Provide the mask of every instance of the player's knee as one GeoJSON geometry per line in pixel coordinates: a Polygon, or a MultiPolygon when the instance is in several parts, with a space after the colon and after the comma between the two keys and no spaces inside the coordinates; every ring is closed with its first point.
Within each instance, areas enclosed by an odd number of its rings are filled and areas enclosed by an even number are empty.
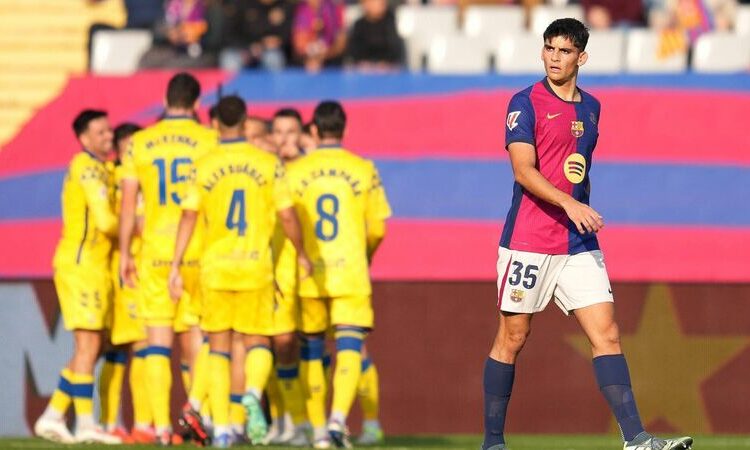
{"type": "Polygon", "coordinates": [[[513,328],[506,330],[506,332],[502,333],[502,338],[500,343],[500,347],[507,351],[515,353],[519,353],[525,344],[527,339],[530,334],[530,328],[520,328],[513,328]]]}
{"type": "Polygon", "coordinates": [[[613,321],[611,324],[603,328],[593,340],[592,338],[592,345],[595,351],[606,353],[619,353],[620,349],[620,341],[619,328],[613,321]]]}
{"type": "Polygon", "coordinates": [[[284,334],[286,335],[275,336],[273,340],[274,342],[274,353],[279,363],[283,365],[295,363],[298,352],[297,349],[297,337],[293,334],[284,334]]]}

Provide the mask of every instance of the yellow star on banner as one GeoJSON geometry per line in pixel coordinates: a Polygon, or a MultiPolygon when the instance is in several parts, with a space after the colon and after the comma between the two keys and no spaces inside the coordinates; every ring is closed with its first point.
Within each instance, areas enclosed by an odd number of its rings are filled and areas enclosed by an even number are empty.
{"type": "MultiPolygon", "coordinates": [[[[665,284],[654,284],[648,290],[640,322],[634,334],[621,336],[622,347],[628,362],[635,396],[642,421],[645,427],[660,419],[666,421],[679,432],[704,433],[712,431],[701,392],[701,384],[710,378],[750,343],[750,338],[739,336],[700,336],[683,334],[675,313],[671,292],[665,284]]],[[[587,359],[591,359],[591,350],[589,342],[585,335],[568,335],[565,340],[587,359]]]]}

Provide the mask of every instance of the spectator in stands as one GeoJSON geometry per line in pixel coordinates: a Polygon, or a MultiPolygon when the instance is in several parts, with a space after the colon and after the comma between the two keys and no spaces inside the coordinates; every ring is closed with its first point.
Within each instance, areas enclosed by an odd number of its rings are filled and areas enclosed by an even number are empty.
{"type": "Polygon", "coordinates": [[[348,38],[346,56],[347,63],[361,70],[385,71],[397,69],[404,63],[404,44],[396,28],[395,14],[389,7],[387,0],[360,0],[364,15],[354,23],[348,38]]]}
{"type": "Polygon", "coordinates": [[[643,3],[639,1],[605,0],[580,0],[585,12],[586,21],[590,28],[596,30],[603,30],[614,28],[641,26],[645,25],[643,7],[643,3]]]}
{"type": "Polygon", "coordinates": [[[227,20],[225,38],[227,45],[220,54],[220,66],[227,70],[237,71],[245,67],[259,67],[267,70],[276,71],[284,69],[291,54],[291,33],[294,10],[294,4],[292,0],[231,0],[227,13],[227,20]]]}
{"type": "Polygon", "coordinates": [[[304,66],[307,71],[316,72],[327,66],[340,65],[346,45],[346,31],[343,25],[343,6],[334,0],[304,0],[297,6],[293,23],[292,40],[295,59],[304,66]]]}
{"type": "Polygon", "coordinates": [[[209,18],[220,4],[206,0],[167,0],[163,20],[157,28],[154,45],[143,57],[140,62],[140,68],[187,68],[208,67],[217,65],[214,51],[217,46],[217,29],[209,30],[209,18]]]}

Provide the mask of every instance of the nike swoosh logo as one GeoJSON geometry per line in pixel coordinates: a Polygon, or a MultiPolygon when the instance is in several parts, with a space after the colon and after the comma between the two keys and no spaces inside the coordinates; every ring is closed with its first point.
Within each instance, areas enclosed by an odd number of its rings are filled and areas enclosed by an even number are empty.
{"type": "Polygon", "coordinates": [[[547,113],[546,117],[551,120],[561,115],[563,113],[558,113],[553,115],[548,113],[547,113]]]}

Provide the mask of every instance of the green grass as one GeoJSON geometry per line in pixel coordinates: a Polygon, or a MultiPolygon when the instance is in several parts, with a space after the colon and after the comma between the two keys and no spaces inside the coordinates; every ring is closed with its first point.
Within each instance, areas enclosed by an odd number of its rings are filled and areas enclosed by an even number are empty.
{"type": "MultiPolygon", "coordinates": [[[[507,439],[511,450],[617,450],[622,448],[622,444],[616,436],[608,435],[512,435],[507,439]]],[[[477,450],[481,441],[481,436],[453,435],[441,436],[394,436],[387,439],[386,445],[378,447],[362,447],[374,450],[396,450],[443,449],[447,448],[458,449],[477,450]]],[[[699,450],[746,450],[750,448],[750,436],[700,436],[696,438],[696,444],[693,448],[699,450]]],[[[113,450],[111,446],[80,445],[70,446],[53,444],[39,439],[27,438],[29,439],[0,439],[0,450],[13,449],[32,449],[39,450],[64,448],[69,449],[102,450],[113,450]]],[[[155,450],[160,447],[144,446],[135,446],[136,450],[155,450]]],[[[270,447],[276,450],[285,450],[285,447],[270,447]]],[[[178,448],[197,448],[186,445],[178,448]]],[[[252,448],[250,447],[233,447],[237,448],[252,448]]]]}

